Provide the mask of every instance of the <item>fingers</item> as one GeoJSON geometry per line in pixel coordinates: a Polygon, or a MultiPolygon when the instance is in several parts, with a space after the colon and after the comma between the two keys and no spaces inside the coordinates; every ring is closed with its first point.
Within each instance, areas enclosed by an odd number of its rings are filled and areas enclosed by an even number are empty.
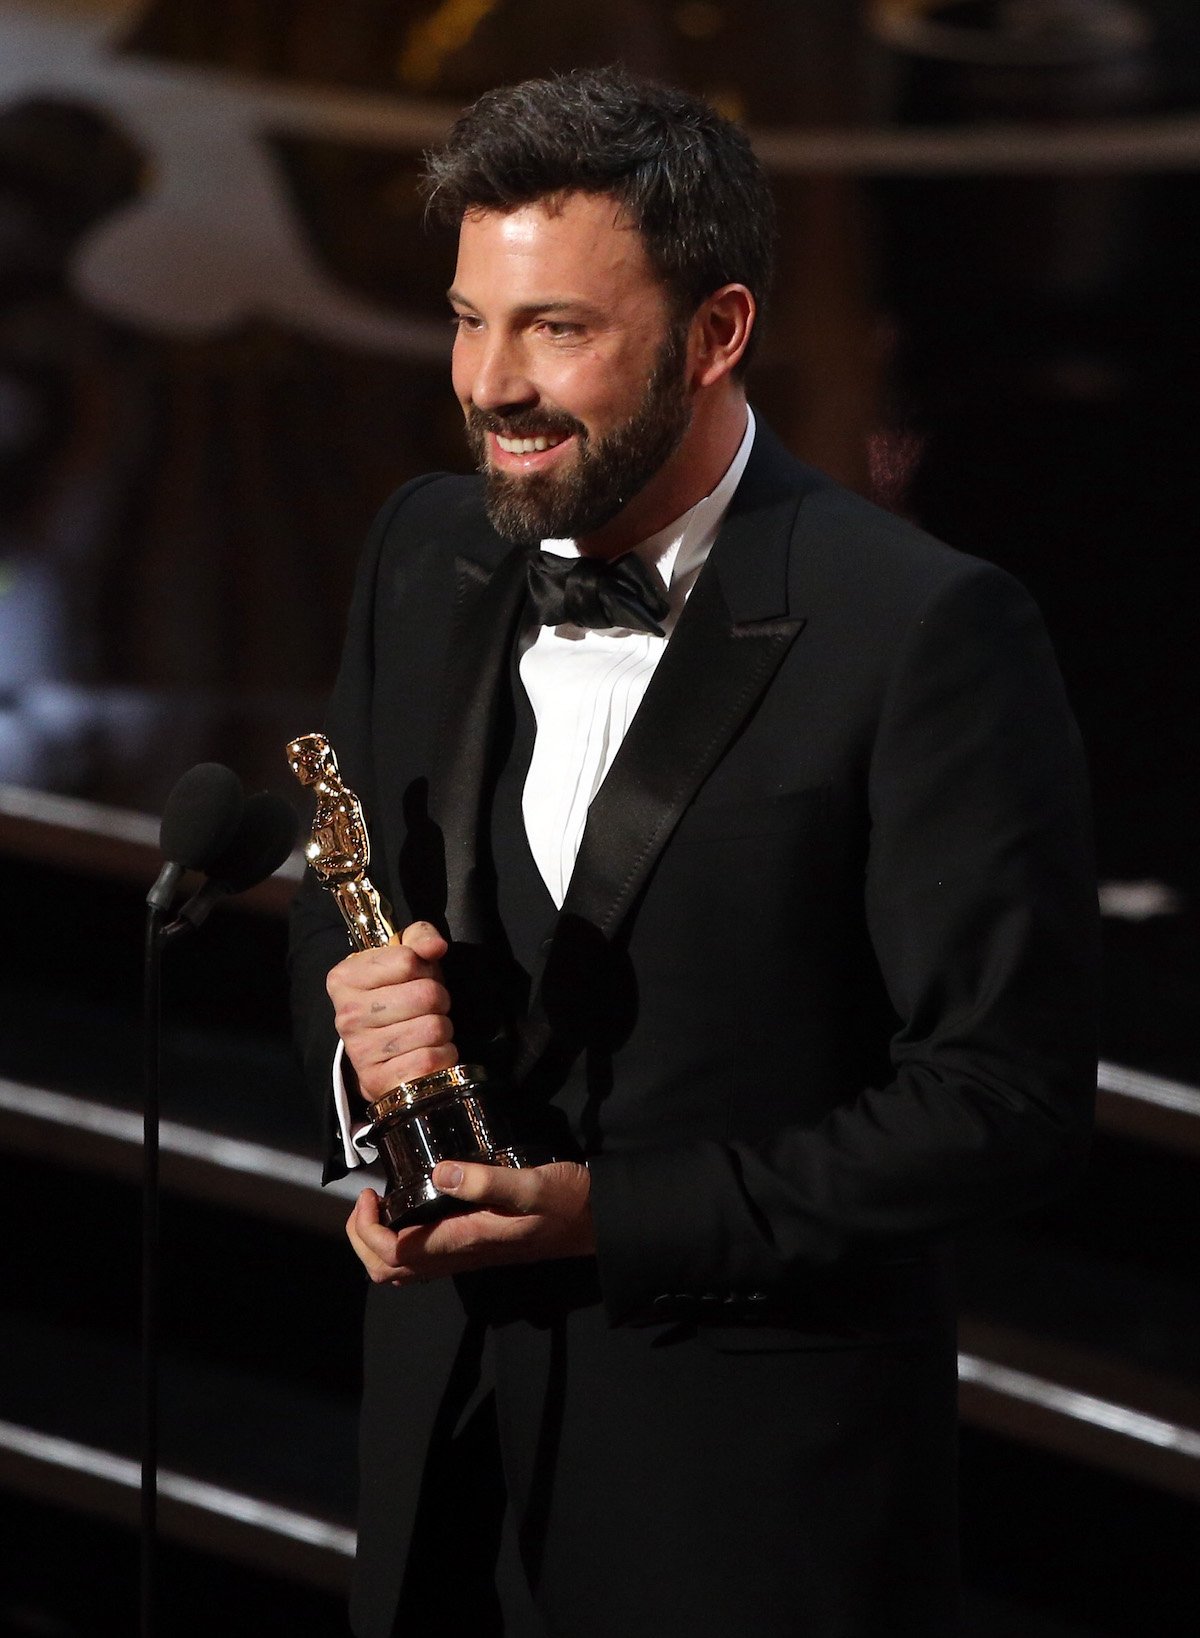
{"type": "Polygon", "coordinates": [[[373,1189],[365,1189],[359,1196],[346,1224],[347,1237],[373,1283],[403,1285],[412,1283],[421,1277],[407,1262],[405,1240],[382,1224],[380,1212],[380,1199],[373,1189]]]}
{"type": "Polygon", "coordinates": [[[493,1239],[481,1225],[492,1223],[493,1235],[515,1226],[510,1219],[485,1214],[469,1213],[393,1231],[382,1222],[380,1197],[369,1188],[360,1194],[346,1224],[347,1237],[373,1283],[401,1287],[447,1276],[481,1264],[479,1246],[483,1246],[482,1262],[496,1260],[489,1249],[493,1239]]]}
{"type": "Polygon", "coordinates": [[[438,963],[447,950],[446,942],[428,923],[419,923],[405,930],[402,940],[380,947],[353,952],[336,965],[327,976],[326,987],[337,1007],[340,1000],[414,982],[426,981],[440,985],[441,975],[438,963]],[[403,942],[411,936],[415,942],[403,942]]]}
{"type": "Polygon", "coordinates": [[[443,1012],[425,1012],[394,1025],[375,1028],[363,1033],[363,1040],[358,1055],[364,1066],[389,1064],[407,1055],[417,1055],[424,1049],[438,1049],[453,1045],[453,1024],[443,1012]]]}
{"type": "Polygon", "coordinates": [[[381,1222],[379,1198],[369,1189],[360,1196],[346,1228],[352,1244],[373,1282],[400,1286],[479,1268],[549,1258],[590,1255],[596,1248],[589,1201],[590,1179],[586,1166],[571,1162],[557,1162],[538,1167],[514,1169],[468,1162],[441,1162],[432,1177],[439,1190],[474,1209],[393,1233],[381,1222]]]}
{"type": "MultiPolygon", "coordinates": [[[[514,1168],[459,1162],[442,1162],[433,1170],[432,1178],[439,1191],[476,1208],[457,1221],[467,1235],[474,1234],[473,1253],[482,1265],[525,1255],[553,1256],[588,1255],[596,1248],[590,1201],[590,1176],[586,1165],[573,1162],[554,1162],[535,1167],[514,1168]],[[482,1242],[492,1232],[497,1242],[491,1249],[482,1242]]],[[[428,1250],[436,1249],[437,1242],[431,1234],[428,1250]]],[[[455,1224],[448,1223],[445,1229],[454,1233],[455,1224]]]]}
{"type": "Polygon", "coordinates": [[[459,1050],[452,1040],[445,1045],[438,1047],[427,1046],[388,1057],[375,1064],[364,1063],[361,1068],[347,1044],[347,1050],[355,1069],[360,1093],[365,1101],[371,1104],[399,1086],[420,1081],[426,1077],[454,1067],[459,1061],[459,1050]]]}
{"type": "Polygon", "coordinates": [[[353,953],[332,969],[327,978],[327,989],[334,1006],[336,1027],[366,1099],[377,1098],[394,1086],[450,1067],[459,1061],[449,1017],[450,997],[442,982],[438,963],[448,948],[445,940],[431,924],[418,921],[405,929],[399,940],[383,947],[353,953]]]}
{"type": "MultiPolygon", "coordinates": [[[[518,1242],[533,1233],[535,1220],[509,1212],[473,1211],[393,1232],[381,1222],[379,1196],[369,1189],[360,1194],[346,1225],[348,1240],[373,1283],[403,1287],[506,1261],[520,1255],[518,1242]]],[[[494,1169],[472,1166],[470,1171],[494,1169]]]]}

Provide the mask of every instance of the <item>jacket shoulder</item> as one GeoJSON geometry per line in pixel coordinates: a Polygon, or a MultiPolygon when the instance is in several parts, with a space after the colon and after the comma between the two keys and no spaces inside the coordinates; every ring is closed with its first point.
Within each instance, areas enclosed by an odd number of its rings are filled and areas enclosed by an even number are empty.
{"type": "Polygon", "coordinates": [[[797,589],[820,600],[852,598],[866,616],[875,611],[881,620],[896,628],[946,597],[1033,603],[1024,587],[1000,566],[944,543],[913,522],[892,513],[828,479],[807,492],[797,513],[791,563],[797,589]]]}
{"type": "Polygon", "coordinates": [[[488,524],[484,507],[484,485],[480,477],[437,472],[412,479],[392,494],[378,513],[372,532],[384,554],[397,550],[418,551],[426,548],[468,550],[502,546],[488,524]]]}
{"type": "Polygon", "coordinates": [[[761,422],[744,483],[749,505],[791,515],[789,570],[792,606],[804,613],[810,599],[851,600],[867,611],[876,603],[894,618],[913,613],[939,593],[962,582],[989,582],[1012,592],[1021,590],[1004,570],[942,542],[915,523],[885,509],[793,456],[761,422]]]}

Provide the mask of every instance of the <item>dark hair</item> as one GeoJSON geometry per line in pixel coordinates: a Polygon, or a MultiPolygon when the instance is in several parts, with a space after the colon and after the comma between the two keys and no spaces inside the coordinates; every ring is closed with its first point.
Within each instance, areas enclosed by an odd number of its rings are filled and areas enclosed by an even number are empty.
{"type": "Polygon", "coordinates": [[[765,310],[772,279],[776,231],[774,205],[769,184],[744,132],[699,98],[613,66],[520,83],[486,92],[458,118],[444,146],[426,155],[425,191],[431,216],[452,225],[471,209],[503,210],[573,192],[611,195],[639,230],[651,262],[682,314],[689,314],[710,294],[731,281],[745,284],[765,310]]]}

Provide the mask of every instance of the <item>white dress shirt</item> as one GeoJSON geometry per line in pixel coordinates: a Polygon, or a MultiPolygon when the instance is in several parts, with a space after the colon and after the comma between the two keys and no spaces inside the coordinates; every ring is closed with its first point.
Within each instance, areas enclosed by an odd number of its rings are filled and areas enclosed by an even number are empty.
{"type": "MultiPolygon", "coordinates": [[[[535,718],[535,743],[523,791],[523,814],[531,853],[555,905],[561,908],[575,863],[590,805],[610,768],[710,550],[748,461],[756,425],[748,408],[746,430],[733,460],[715,489],[675,521],[633,549],[661,579],[671,607],[661,622],[665,636],[621,628],[590,630],[570,624],[540,627],[521,655],[517,666],[535,718]]],[[[351,1167],[376,1158],[375,1149],[358,1135],[365,1127],[353,1127],[339,1044],[333,1065],[333,1088],[346,1163],[351,1167]]],[[[544,540],[542,549],[567,558],[581,555],[574,540],[544,540]]]]}

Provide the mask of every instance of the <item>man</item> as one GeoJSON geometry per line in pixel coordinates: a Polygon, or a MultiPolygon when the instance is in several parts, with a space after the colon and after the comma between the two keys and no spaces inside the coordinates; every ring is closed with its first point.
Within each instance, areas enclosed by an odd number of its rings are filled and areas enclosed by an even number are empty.
{"type": "Polygon", "coordinates": [[[586,1638],[672,1634],[879,1638],[955,1631],[954,1344],[941,1248],[959,1226],[1039,1199],[1069,1176],[1082,1151],[1095,1066],[1091,1019],[1095,906],[1077,740],[1038,615],[1002,572],[952,552],[795,462],[749,414],[741,379],[770,272],[770,195],[743,136],[699,102],[608,70],[492,92],[464,116],[431,166],[432,206],[460,221],[453,378],[482,477],[418,479],[376,521],[359,580],[328,733],[374,827],[373,876],[407,925],[400,945],[348,956],[336,914],[313,885],[300,895],[294,950],[299,1023],[338,1169],[354,1162],[355,1100],[459,1060],[480,1061],[509,1080],[515,1115],[562,1158],[527,1172],[442,1164],[438,1187],[475,1210],[394,1235],[364,1191],[349,1235],[370,1276],[355,1631],[365,1638],[419,1629],[586,1638]],[[338,1072],[358,1086],[334,1122],[329,1069],[339,1035],[338,1072]]]}

